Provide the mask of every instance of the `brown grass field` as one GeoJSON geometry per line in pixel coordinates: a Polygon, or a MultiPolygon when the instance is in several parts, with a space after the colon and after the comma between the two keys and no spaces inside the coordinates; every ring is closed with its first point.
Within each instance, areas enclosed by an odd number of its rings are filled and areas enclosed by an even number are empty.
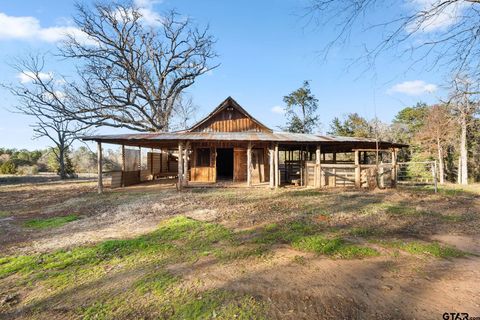
{"type": "Polygon", "coordinates": [[[88,179],[61,182],[55,179],[43,177],[16,179],[0,177],[0,319],[347,319],[441,319],[445,312],[469,313],[470,317],[480,316],[480,185],[465,187],[444,186],[437,195],[429,188],[411,187],[369,192],[361,190],[288,188],[276,190],[238,188],[193,188],[177,193],[171,184],[149,184],[97,193],[94,180],[88,179]]]}

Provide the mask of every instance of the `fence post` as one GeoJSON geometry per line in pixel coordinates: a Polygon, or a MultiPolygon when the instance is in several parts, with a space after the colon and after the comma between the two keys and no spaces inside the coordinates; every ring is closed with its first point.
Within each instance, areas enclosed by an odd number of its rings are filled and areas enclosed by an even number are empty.
{"type": "Polygon", "coordinates": [[[433,163],[432,169],[432,173],[434,184],[434,192],[436,193],[438,192],[437,179],[437,174],[436,176],[437,170],[437,162],[436,159],[433,163]]]}

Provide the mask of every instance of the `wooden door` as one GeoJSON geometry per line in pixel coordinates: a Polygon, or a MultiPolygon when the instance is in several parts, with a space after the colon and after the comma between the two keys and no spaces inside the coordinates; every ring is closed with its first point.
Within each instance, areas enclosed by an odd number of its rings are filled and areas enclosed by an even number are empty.
{"type": "Polygon", "coordinates": [[[234,150],[234,175],[233,179],[235,182],[246,181],[247,179],[247,151],[245,148],[241,148],[235,147],[234,150]]]}

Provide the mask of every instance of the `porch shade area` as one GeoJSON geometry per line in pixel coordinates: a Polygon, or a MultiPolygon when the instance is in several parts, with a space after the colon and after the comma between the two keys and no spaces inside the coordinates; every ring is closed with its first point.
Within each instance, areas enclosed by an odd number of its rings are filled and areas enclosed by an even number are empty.
{"type": "Polygon", "coordinates": [[[346,187],[350,186],[367,187],[377,183],[386,186],[394,186],[396,154],[404,145],[387,142],[377,142],[369,139],[281,133],[258,134],[260,133],[233,134],[223,133],[193,134],[180,132],[174,133],[137,134],[84,137],[86,141],[96,141],[99,145],[108,144],[120,145],[122,150],[122,171],[112,172],[112,187],[126,186],[150,180],[169,178],[176,178],[179,190],[190,184],[228,182],[243,183],[247,186],[263,185],[273,188],[283,185],[292,185],[322,187],[346,187]],[[141,167],[141,150],[147,149],[146,158],[146,167],[141,167]],[[382,177],[378,183],[377,174],[382,177]]]}

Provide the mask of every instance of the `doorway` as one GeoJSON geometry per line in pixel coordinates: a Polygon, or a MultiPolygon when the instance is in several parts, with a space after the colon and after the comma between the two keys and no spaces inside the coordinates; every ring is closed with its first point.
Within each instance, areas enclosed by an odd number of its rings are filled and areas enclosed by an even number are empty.
{"type": "Polygon", "coordinates": [[[217,148],[216,151],[217,154],[216,159],[216,168],[217,180],[233,180],[233,148],[217,148]]]}

